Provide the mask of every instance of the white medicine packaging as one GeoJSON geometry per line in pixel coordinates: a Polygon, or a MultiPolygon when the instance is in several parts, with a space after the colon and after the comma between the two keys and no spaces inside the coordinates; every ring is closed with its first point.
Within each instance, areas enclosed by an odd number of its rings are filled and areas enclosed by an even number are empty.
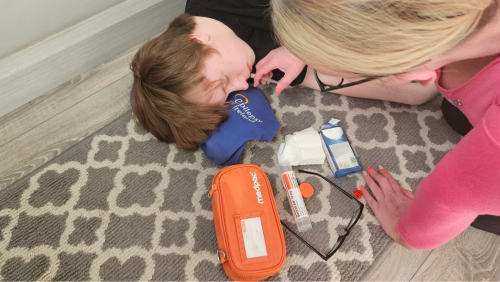
{"type": "Polygon", "coordinates": [[[319,132],[328,163],[333,173],[334,177],[339,177],[355,173],[361,170],[362,168],[357,158],[348,141],[343,128],[338,125],[339,120],[331,119],[330,121],[322,125],[319,132]]]}

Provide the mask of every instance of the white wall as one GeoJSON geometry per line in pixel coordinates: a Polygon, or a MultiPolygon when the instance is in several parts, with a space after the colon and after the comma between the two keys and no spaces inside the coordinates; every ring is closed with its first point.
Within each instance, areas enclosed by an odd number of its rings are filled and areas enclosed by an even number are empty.
{"type": "MultiPolygon", "coordinates": [[[[186,0],[126,0],[73,25],[69,25],[62,30],[38,42],[0,59],[0,117],[29,102],[85,72],[116,57],[120,54],[157,34],[164,31],[172,20],[184,11],[186,0]]],[[[41,1],[45,3],[51,2],[47,0],[32,0],[33,3],[41,1]]],[[[88,0],[77,0],[92,3],[98,2],[88,0]]],[[[3,36],[0,36],[0,43],[5,42],[3,36]]],[[[63,0],[69,2],[76,3],[76,0],[63,0]]],[[[5,0],[0,0],[0,4],[5,4],[5,0]]],[[[2,20],[0,15],[0,26],[2,20]]]]}
{"type": "Polygon", "coordinates": [[[8,56],[37,42],[69,27],[125,0],[0,0],[0,59],[8,56]]]}

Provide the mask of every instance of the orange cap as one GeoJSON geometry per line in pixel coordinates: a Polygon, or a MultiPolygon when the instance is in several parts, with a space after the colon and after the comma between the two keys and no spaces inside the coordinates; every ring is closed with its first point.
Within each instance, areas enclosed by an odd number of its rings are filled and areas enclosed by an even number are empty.
{"type": "Polygon", "coordinates": [[[312,196],[314,194],[314,190],[312,186],[308,183],[301,183],[299,187],[301,193],[304,198],[308,198],[312,196]]]}

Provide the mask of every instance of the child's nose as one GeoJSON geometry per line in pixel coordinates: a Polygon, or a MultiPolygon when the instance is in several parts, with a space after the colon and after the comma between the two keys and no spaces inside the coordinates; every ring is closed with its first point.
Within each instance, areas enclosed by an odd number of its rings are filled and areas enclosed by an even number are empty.
{"type": "Polygon", "coordinates": [[[229,88],[230,91],[228,92],[232,92],[240,90],[245,90],[248,88],[248,84],[246,80],[245,76],[241,75],[235,79],[231,81],[230,82],[227,88],[229,88]]]}
{"type": "Polygon", "coordinates": [[[245,90],[247,89],[249,85],[248,84],[247,79],[244,75],[240,75],[238,79],[238,83],[239,89],[237,90],[245,90]]]}

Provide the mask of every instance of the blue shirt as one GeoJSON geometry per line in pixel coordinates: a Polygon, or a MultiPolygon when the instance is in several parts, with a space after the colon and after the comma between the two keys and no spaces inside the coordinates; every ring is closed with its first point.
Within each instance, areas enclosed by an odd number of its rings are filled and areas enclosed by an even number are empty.
{"type": "Polygon", "coordinates": [[[268,102],[261,91],[254,87],[250,87],[246,90],[238,91],[229,94],[227,101],[229,105],[228,113],[229,119],[220,125],[219,130],[210,132],[210,139],[201,144],[201,148],[210,161],[219,165],[233,165],[240,162],[242,152],[246,144],[250,140],[263,140],[267,142],[271,141],[281,125],[271,108],[268,102]]]}

